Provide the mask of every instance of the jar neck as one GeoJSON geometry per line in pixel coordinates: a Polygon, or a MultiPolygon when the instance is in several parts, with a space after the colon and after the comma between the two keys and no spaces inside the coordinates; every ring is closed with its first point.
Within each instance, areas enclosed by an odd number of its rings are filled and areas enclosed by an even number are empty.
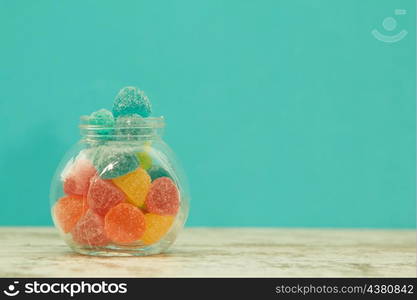
{"type": "Polygon", "coordinates": [[[161,139],[165,123],[163,117],[155,118],[145,118],[137,122],[130,122],[126,124],[117,124],[114,126],[96,124],[92,124],[88,116],[82,116],[80,124],[80,131],[83,141],[90,142],[107,142],[105,141],[129,142],[133,141],[138,142],[143,142],[161,139]]]}

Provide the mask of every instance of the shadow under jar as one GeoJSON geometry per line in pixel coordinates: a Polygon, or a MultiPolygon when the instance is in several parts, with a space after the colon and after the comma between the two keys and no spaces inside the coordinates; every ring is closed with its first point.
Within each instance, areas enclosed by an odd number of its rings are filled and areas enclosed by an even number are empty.
{"type": "Polygon", "coordinates": [[[88,116],[82,116],[80,126],[82,139],[69,150],[60,163],[53,178],[50,191],[51,211],[54,222],[66,243],[76,252],[89,255],[108,256],[141,256],[161,253],[172,244],[183,227],[188,215],[189,205],[189,196],[185,176],[173,152],[162,139],[163,130],[165,123],[163,117],[136,119],[122,126],[110,127],[89,124],[88,116]]]}

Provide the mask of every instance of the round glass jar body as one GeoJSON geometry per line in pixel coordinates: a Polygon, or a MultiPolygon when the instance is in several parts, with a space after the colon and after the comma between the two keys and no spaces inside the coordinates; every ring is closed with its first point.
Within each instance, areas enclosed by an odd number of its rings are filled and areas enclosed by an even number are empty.
{"type": "Polygon", "coordinates": [[[80,126],[82,139],[67,152],[58,167],[51,184],[50,194],[51,210],[54,223],[66,243],[75,251],[83,254],[103,256],[141,256],[161,253],[172,244],[183,227],[188,215],[189,205],[189,196],[185,176],[175,157],[173,152],[161,137],[164,124],[163,118],[149,118],[127,122],[126,126],[106,127],[88,124],[88,117],[82,117],[80,126]]]}

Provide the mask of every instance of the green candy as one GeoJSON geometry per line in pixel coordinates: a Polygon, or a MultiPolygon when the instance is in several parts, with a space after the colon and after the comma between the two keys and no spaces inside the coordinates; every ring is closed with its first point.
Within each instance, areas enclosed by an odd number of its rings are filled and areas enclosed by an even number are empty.
{"type": "Polygon", "coordinates": [[[133,171],[138,168],[139,162],[134,152],[131,152],[127,150],[121,150],[115,146],[102,146],[104,147],[99,147],[96,151],[93,159],[93,163],[96,168],[99,175],[102,179],[110,179],[122,176],[133,171]]]}
{"type": "Polygon", "coordinates": [[[97,111],[92,113],[89,117],[88,121],[89,125],[97,125],[96,133],[99,135],[109,135],[113,134],[113,129],[115,122],[113,115],[111,112],[105,109],[101,109],[97,111]]]}
{"type": "Polygon", "coordinates": [[[148,170],[152,165],[152,159],[148,153],[144,152],[138,152],[137,151],[136,156],[140,164],[140,167],[146,170],[148,170]]]}
{"type": "Polygon", "coordinates": [[[168,171],[165,169],[159,166],[154,165],[147,171],[150,176],[152,180],[152,181],[160,177],[168,177],[172,179],[172,178],[168,171]]]}

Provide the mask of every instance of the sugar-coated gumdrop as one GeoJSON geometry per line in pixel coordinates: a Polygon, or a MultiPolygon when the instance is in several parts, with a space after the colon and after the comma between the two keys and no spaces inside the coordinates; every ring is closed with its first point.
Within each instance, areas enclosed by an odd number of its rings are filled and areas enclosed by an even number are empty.
{"type": "Polygon", "coordinates": [[[153,165],[148,171],[149,176],[151,176],[152,181],[160,177],[168,177],[172,179],[171,175],[168,172],[168,171],[161,167],[156,165],[153,165]]]}
{"type": "Polygon", "coordinates": [[[150,245],[158,241],[167,233],[171,226],[173,222],[174,218],[173,216],[163,216],[151,213],[147,213],[145,216],[146,229],[141,239],[142,242],[146,245],[150,245]]]}
{"type": "Polygon", "coordinates": [[[115,123],[113,115],[111,112],[105,109],[101,109],[97,111],[92,113],[89,117],[88,123],[91,125],[97,125],[101,127],[103,128],[101,128],[96,130],[96,134],[102,135],[111,134],[113,131],[114,123],[115,123]]]}
{"type": "Polygon", "coordinates": [[[81,155],[80,157],[78,157],[70,168],[69,172],[66,176],[64,180],[63,189],[66,194],[71,195],[83,195],[83,196],[87,195],[88,190],[91,178],[96,174],[96,170],[90,161],[81,155]]]}
{"type": "Polygon", "coordinates": [[[102,217],[90,210],[88,210],[85,215],[81,217],[77,224],[71,232],[74,241],[79,244],[83,245],[96,246],[104,246],[108,244],[109,240],[105,234],[104,225],[104,221],[102,217]]]}
{"type": "Polygon", "coordinates": [[[168,171],[160,166],[154,165],[148,170],[148,173],[151,177],[152,181],[160,177],[168,177],[172,179],[172,178],[168,171]]]}
{"type": "Polygon", "coordinates": [[[103,180],[97,176],[92,178],[89,191],[87,197],[87,203],[92,210],[99,215],[103,216],[113,207],[122,202],[126,201],[126,195],[111,182],[111,180],[103,180]]]}
{"type": "Polygon", "coordinates": [[[135,154],[136,153],[126,150],[122,150],[113,145],[108,147],[98,147],[94,156],[94,164],[100,177],[104,179],[109,179],[118,177],[126,174],[133,171],[138,167],[139,163],[135,154]]]}
{"type": "Polygon", "coordinates": [[[149,100],[147,96],[139,88],[135,87],[123,87],[119,92],[115,98],[113,109],[113,113],[116,118],[122,115],[128,115],[137,114],[143,117],[148,117],[151,113],[151,105],[149,100]]]}
{"type": "Polygon", "coordinates": [[[121,203],[114,207],[106,214],[105,219],[105,231],[107,235],[112,241],[116,243],[123,244],[130,243],[139,240],[142,236],[146,228],[144,216],[140,209],[133,205],[128,203],[121,203]]]}
{"type": "Polygon", "coordinates": [[[115,124],[115,131],[117,135],[122,136],[127,139],[145,135],[146,136],[151,134],[152,130],[148,124],[146,123],[145,119],[140,116],[136,114],[132,114],[134,115],[130,115],[122,116],[118,117],[115,124]]]}
{"type": "Polygon", "coordinates": [[[135,154],[139,162],[141,168],[148,170],[152,165],[152,159],[150,155],[148,153],[144,152],[139,152],[135,154]]]}
{"type": "Polygon", "coordinates": [[[174,182],[170,178],[166,177],[161,177],[156,179],[152,182],[151,187],[145,201],[145,205],[148,212],[157,214],[162,215],[174,215],[177,213],[179,206],[179,193],[177,188],[174,182]]]}
{"type": "Polygon", "coordinates": [[[142,206],[145,200],[151,185],[151,179],[147,172],[143,168],[139,168],[134,171],[130,173],[120,177],[115,178],[111,181],[127,195],[128,201],[134,205],[138,206],[142,206]]]}
{"type": "Polygon", "coordinates": [[[84,215],[88,208],[85,198],[81,196],[67,196],[59,199],[56,203],[53,208],[53,214],[58,225],[66,234],[71,231],[82,216],[84,215]]]}

